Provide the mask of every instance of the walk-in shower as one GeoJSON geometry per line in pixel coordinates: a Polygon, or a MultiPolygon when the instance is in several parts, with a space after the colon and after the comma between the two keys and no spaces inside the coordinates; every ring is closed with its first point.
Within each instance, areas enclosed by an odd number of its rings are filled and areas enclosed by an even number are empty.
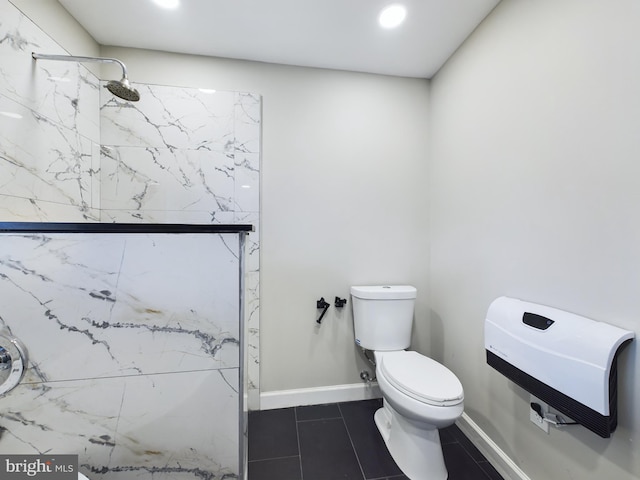
{"type": "Polygon", "coordinates": [[[80,56],[64,55],[42,54],[33,52],[32,57],[36,60],[51,60],[62,61],[85,62],[112,63],[116,63],[120,65],[123,71],[122,79],[118,81],[112,80],[107,83],[106,88],[114,95],[128,101],[135,102],[140,100],[140,95],[138,91],[131,86],[128,79],[126,65],[121,61],[114,58],[92,57],[80,56]]]}

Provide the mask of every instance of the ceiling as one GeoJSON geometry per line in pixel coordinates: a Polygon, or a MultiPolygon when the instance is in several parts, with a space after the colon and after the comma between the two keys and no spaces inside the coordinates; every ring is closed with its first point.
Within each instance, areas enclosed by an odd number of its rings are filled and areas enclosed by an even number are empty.
{"type": "Polygon", "coordinates": [[[160,9],[150,0],[59,0],[65,9],[102,45],[129,47],[302,66],[357,71],[408,77],[431,78],[500,0],[181,0],[181,6],[174,10],[160,9]],[[407,18],[401,26],[392,30],[383,29],[377,25],[378,10],[394,1],[407,7],[407,18]]]}

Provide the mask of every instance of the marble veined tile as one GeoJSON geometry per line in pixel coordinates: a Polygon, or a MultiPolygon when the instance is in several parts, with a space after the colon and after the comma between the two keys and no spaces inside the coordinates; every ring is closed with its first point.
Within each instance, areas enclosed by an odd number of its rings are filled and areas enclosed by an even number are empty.
{"type": "Polygon", "coordinates": [[[98,79],[80,63],[45,60],[33,61],[32,52],[62,55],[69,54],[10,3],[6,0],[0,0],[0,59],[0,92],[8,98],[38,113],[52,122],[73,130],[95,142],[99,142],[99,104],[98,79]]]}
{"type": "Polygon", "coordinates": [[[70,381],[19,386],[0,399],[0,451],[7,454],[55,453],[79,455],[79,469],[93,480],[150,480],[197,479],[220,480],[238,473],[239,402],[238,393],[238,369],[219,370],[70,381]]]}
{"type": "Polygon", "coordinates": [[[247,378],[247,389],[248,405],[251,410],[257,410],[261,407],[259,402],[260,368],[260,352],[259,348],[260,330],[260,294],[259,281],[260,275],[259,260],[260,230],[259,213],[255,212],[248,213],[244,212],[236,214],[236,222],[254,225],[254,231],[247,234],[245,249],[245,331],[245,340],[247,360],[246,372],[247,378]]]}
{"type": "Polygon", "coordinates": [[[260,208],[260,168],[259,164],[260,158],[258,153],[250,153],[238,152],[234,155],[235,167],[235,174],[234,178],[235,184],[235,193],[234,197],[235,205],[235,210],[250,212],[258,212],[260,208]]]}
{"type": "Polygon", "coordinates": [[[232,223],[243,224],[249,224],[253,226],[253,231],[248,233],[245,252],[245,267],[247,272],[259,272],[260,238],[260,216],[259,212],[235,212],[232,223]]]}
{"type": "Polygon", "coordinates": [[[73,130],[54,123],[50,119],[24,107],[18,103],[0,96],[0,156],[0,189],[4,195],[48,201],[68,205],[73,205],[82,210],[92,208],[91,182],[94,145],[90,140],[73,130]]]}
{"type": "Polygon", "coordinates": [[[101,212],[96,209],[81,208],[71,205],[66,205],[57,203],[4,195],[0,195],[0,217],[3,221],[14,222],[29,222],[33,221],[46,222],[100,222],[101,212]]]}
{"type": "Polygon", "coordinates": [[[100,214],[101,222],[142,223],[171,223],[194,224],[233,224],[235,217],[234,212],[199,211],[176,211],[154,210],[125,210],[101,209],[100,214]]]}
{"type": "Polygon", "coordinates": [[[234,141],[234,128],[235,92],[219,92],[208,94],[194,88],[183,88],[131,83],[140,92],[141,98],[139,102],[129,103],[112,96],[109,92],[101,89],[101,141],[103,145],[118,146],[154,147],[158,148],[204,150],[233,153],[234,141]]]}
{"type": "Polygon", "coordinates": [[[236,101],[234,122],[235,140],[235,148],[236,152],[251,153],[258,154],[261,150],[261,97],[257,94],[238,92],[236,94],[236,101]]]}
{"type": "Polygon", "coordinates": [[[97,143],[92,143],[91,170],[91,205],[93,208],[100,209],[101,205],[101,152],[101,146],[97,143]]]}
{"type": "Polygon", "coordinates": [[[102,146],[101,181],[101,208],[106,209],[136,210],[193,211],[221,212],[233,210],[234,182],[234,160],[232,155],[214,151],[160,148],[120,147],[102,146]]]}
{"type": "Polygon", "coordinates": [[[167,235],[83,234],[0,234],[0,298],[12,298],[0,307],[0,326],[5,325],[25,344],[30,353],[30,365],[24,381],[30,383],[88,378],[238,367],[238,235],[167,235]]]}
{"type": "Polygon", "coordinates": [[[40,59],[35,62],[33,80],[35,92],[31,96],[31,104],[26,103],[32,108],[53,121],[74,130],[79,134],[95,142],[99,142],[100,138],[99,117],[99,80],[80,63],[40,59]]]}

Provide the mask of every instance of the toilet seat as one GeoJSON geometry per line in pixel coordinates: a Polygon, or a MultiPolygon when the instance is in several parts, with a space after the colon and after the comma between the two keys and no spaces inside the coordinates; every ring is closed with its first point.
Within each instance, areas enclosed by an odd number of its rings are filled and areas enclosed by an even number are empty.
{"type": "Polygon", "coordinates": [[[394,387],[403,393],[414,399],[427,404],[437,406],[452,406],[463,402],[463,388],[459,380],[454,373],[441,364],[430,358],[413,351],[403,351],[385,352],[380,359],[380,368],[387,381],[394,387]]]}

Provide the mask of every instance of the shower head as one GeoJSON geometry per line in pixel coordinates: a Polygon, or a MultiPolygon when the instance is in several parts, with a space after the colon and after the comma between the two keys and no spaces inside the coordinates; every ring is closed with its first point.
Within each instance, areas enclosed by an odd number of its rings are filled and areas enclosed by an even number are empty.
{"type": "Polygon", "coordinates": [[[61,55],[43,54],[32,52],[32,58],[36,60],[40,59],[47,60],[86,62],[111,63],[116,63],[121,66],[123,73],[122,79],[119,81],[112,80],[107,83],[106,88],[114,95],[125,100],[134,102],[140,100],[140,93],[130,85],[127,75],[127,69],[123,62],[114,58],[92,57],[81,56],[61,55]]]}
{"type": "Polygon", "coordinates": [[[140,95],[138,91],[130,86],[130,83],[125,75],[120,81],[112,80],[107,83],[106,88],[114,95],[127,101],[136,102],[140,100],[140,95]]]}

